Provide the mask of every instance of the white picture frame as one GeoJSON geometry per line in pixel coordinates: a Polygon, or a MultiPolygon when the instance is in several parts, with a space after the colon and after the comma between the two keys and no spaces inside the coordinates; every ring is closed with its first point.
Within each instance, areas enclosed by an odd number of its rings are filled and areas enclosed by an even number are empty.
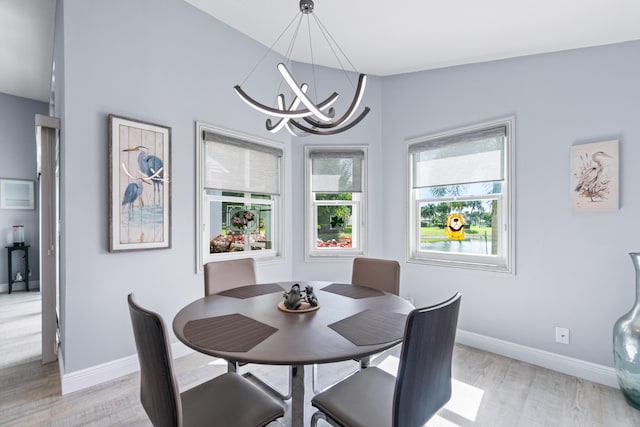
{"type": "Polygon", "coordinates": [[[619,209],[619,140],[613,140],[571,146],[571,201],[574,211],[615,211],[619,209]]]}
{"type": "Polygon", "coordinates": [[[7,179],[0,179],[0,209],[15,210],[31,210],[35,209],[35,204],[34,181],[29,180],[7,179]]]}

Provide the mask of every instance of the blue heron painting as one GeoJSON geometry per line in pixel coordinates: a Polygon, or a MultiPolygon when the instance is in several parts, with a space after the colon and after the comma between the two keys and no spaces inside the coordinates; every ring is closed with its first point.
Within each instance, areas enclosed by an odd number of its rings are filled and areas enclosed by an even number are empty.
{"type": "Polygon", "coordinates": [[[124,149],[125,152],[137,151],[139,152],[137,160],[141,172],[151,179],[154,187],[154,201],[156,193],[159,193],[164,181],[164,168],[162,159],[149,153],[149,148],[142,145],[140,145],[133,147],[124,149]]]}
{"type": "MultiPolygon", "coordinates": [[[[158,240],[163,240],[164,224],[164,213],[162,191],[162,185],[169,180],[164,174],[164,166],[162,161],[159,157],[149,154],[149,149],[141,144],[130,148],[122,149],[123,153],[138,151],[137,162],[138,169],[134,176],[127,168],[127,162],[123,161],[121,165],[122,170],[129,180],[122,197],[121,206],[128,208],[128,215],[121,216],[122,224],[121,232],[125,233],[124,239],[128,241],[133,240],[143,244],[147,239],[158,240]],[[143,190],[144,184],[153,185],[153,203],[145,203],[145,195],[143,190]],[[139,209],[133,209],[137,202],[139,209]]],[[[134,162],[128,161],[129,165],[134,162]]]]}
{"type": "Polygon", "coordinates": [[[170,247],[170,182],[169,178],[170,164],[170,142],[171,128],[110,115],[111,169],[111,222],[110,251],[162,248],[170,247]]]}

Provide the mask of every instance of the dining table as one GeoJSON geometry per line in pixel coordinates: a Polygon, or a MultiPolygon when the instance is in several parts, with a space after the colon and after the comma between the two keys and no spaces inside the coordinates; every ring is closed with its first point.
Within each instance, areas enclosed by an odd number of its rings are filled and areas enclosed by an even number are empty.
{"type": "Polygon", "coordinates": [[[407,314],[414,308],[405,298],[371,288],[345,283],[337,283],[322,281],[288,281],[244,286],[200,298],[188,304],[177,313],[173,322],[174,333],[181,342],[194,350],[235,363],[248,363],[292,366],[291,427],[302,427],[304,419],[304,366],[364,358],[392,347],[402,342],[407,314]],[[317,307],[307,307],[303,310],[288,310],[282,304],[287,293],[295,283],[303,290],[310,287],[318,302],[317,307]]]}

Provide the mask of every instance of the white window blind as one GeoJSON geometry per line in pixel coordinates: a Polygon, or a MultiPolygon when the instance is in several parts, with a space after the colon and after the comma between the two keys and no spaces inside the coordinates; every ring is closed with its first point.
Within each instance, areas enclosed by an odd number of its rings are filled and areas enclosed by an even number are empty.
{"type": "Polygon", "coordinates": [[[497,181],[504,180],[505,151],[506,125],[468,133],[442,137],[413,144],[409,149],[413,165],[412,187],[417,188],[497,181]]]}
{"type": "Polygon", "coordinates": [[[211,132],[203,131],[203,138],[206,145],[205,150],[206,154],[205,159],[205,188],[221,190],[280,195],[280,164],[283,153],[282,149],[235,138],[211,132]]]}
{"type": "Polygon", "coordinates": [[[311,180],[311,190],[314,192],[326,193],[355,192],[362,192],[362,174],[364,155],[364,151],[360,150],[337,150],[333,151],[321,150],[313,150],[308,154],[311,161],[311,180]]]}

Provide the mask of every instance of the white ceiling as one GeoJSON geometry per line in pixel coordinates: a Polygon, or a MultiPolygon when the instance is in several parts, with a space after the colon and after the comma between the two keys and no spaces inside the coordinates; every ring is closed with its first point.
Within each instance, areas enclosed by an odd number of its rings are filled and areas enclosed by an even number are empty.
{"type": "MultiPolygon", "coordinates": [[[[314,14],[319,18],[359,72],[382,76],[513,57],[640,39],[640,0],[439,0],[315,0],[314,14]]],[[[231,26],[270,47],[299,10],[299,0],[184,0],[231,26]]],[[[329,51],[326,58],[318,58],[317,47],[327,45],[321,38],[313,43],[315,62],[340,68],[335,62],[326,64],[334,57],[329,51]]],[[[280,53],[287,49],[287,43],[278,43],[280,53]]],[[[292,55],[294,59],[310,62],[309,57],[302,58],[292,55]]]]}
{"type": "Polygon", "coordinates": [[[0,92],[27,98],[48,102],[49,98],[51,77],[55,11],[56,0],[0,0],[0,92]]]}
{"type": "MultiPolygon", "coordinates": [[[[460,0],[452,1],[414,0],[315,0],[315,15],[319,18],[359,72],[382,76],[568,49],[600,45],[640,39],[640,0],[460,0]]],[[[52,56],[55,0],[0,0],[0,92],[48,102],[52,56]]],[[[298,11],[298,0],[184,0],[267,46],[271,46],[298,11]]],[[[332,55],[319,50],[327,44],[317,39],[313,42],[314,62],[339,68],[332,55]]],[[[304,56],[292,55],[295,60],[311,62],[307,52],[304,56]]],[[[275,46],[282,54],[289,38],[275,46]]],[[[297,45],[306,44],[299,39],[297,45]]]]}

